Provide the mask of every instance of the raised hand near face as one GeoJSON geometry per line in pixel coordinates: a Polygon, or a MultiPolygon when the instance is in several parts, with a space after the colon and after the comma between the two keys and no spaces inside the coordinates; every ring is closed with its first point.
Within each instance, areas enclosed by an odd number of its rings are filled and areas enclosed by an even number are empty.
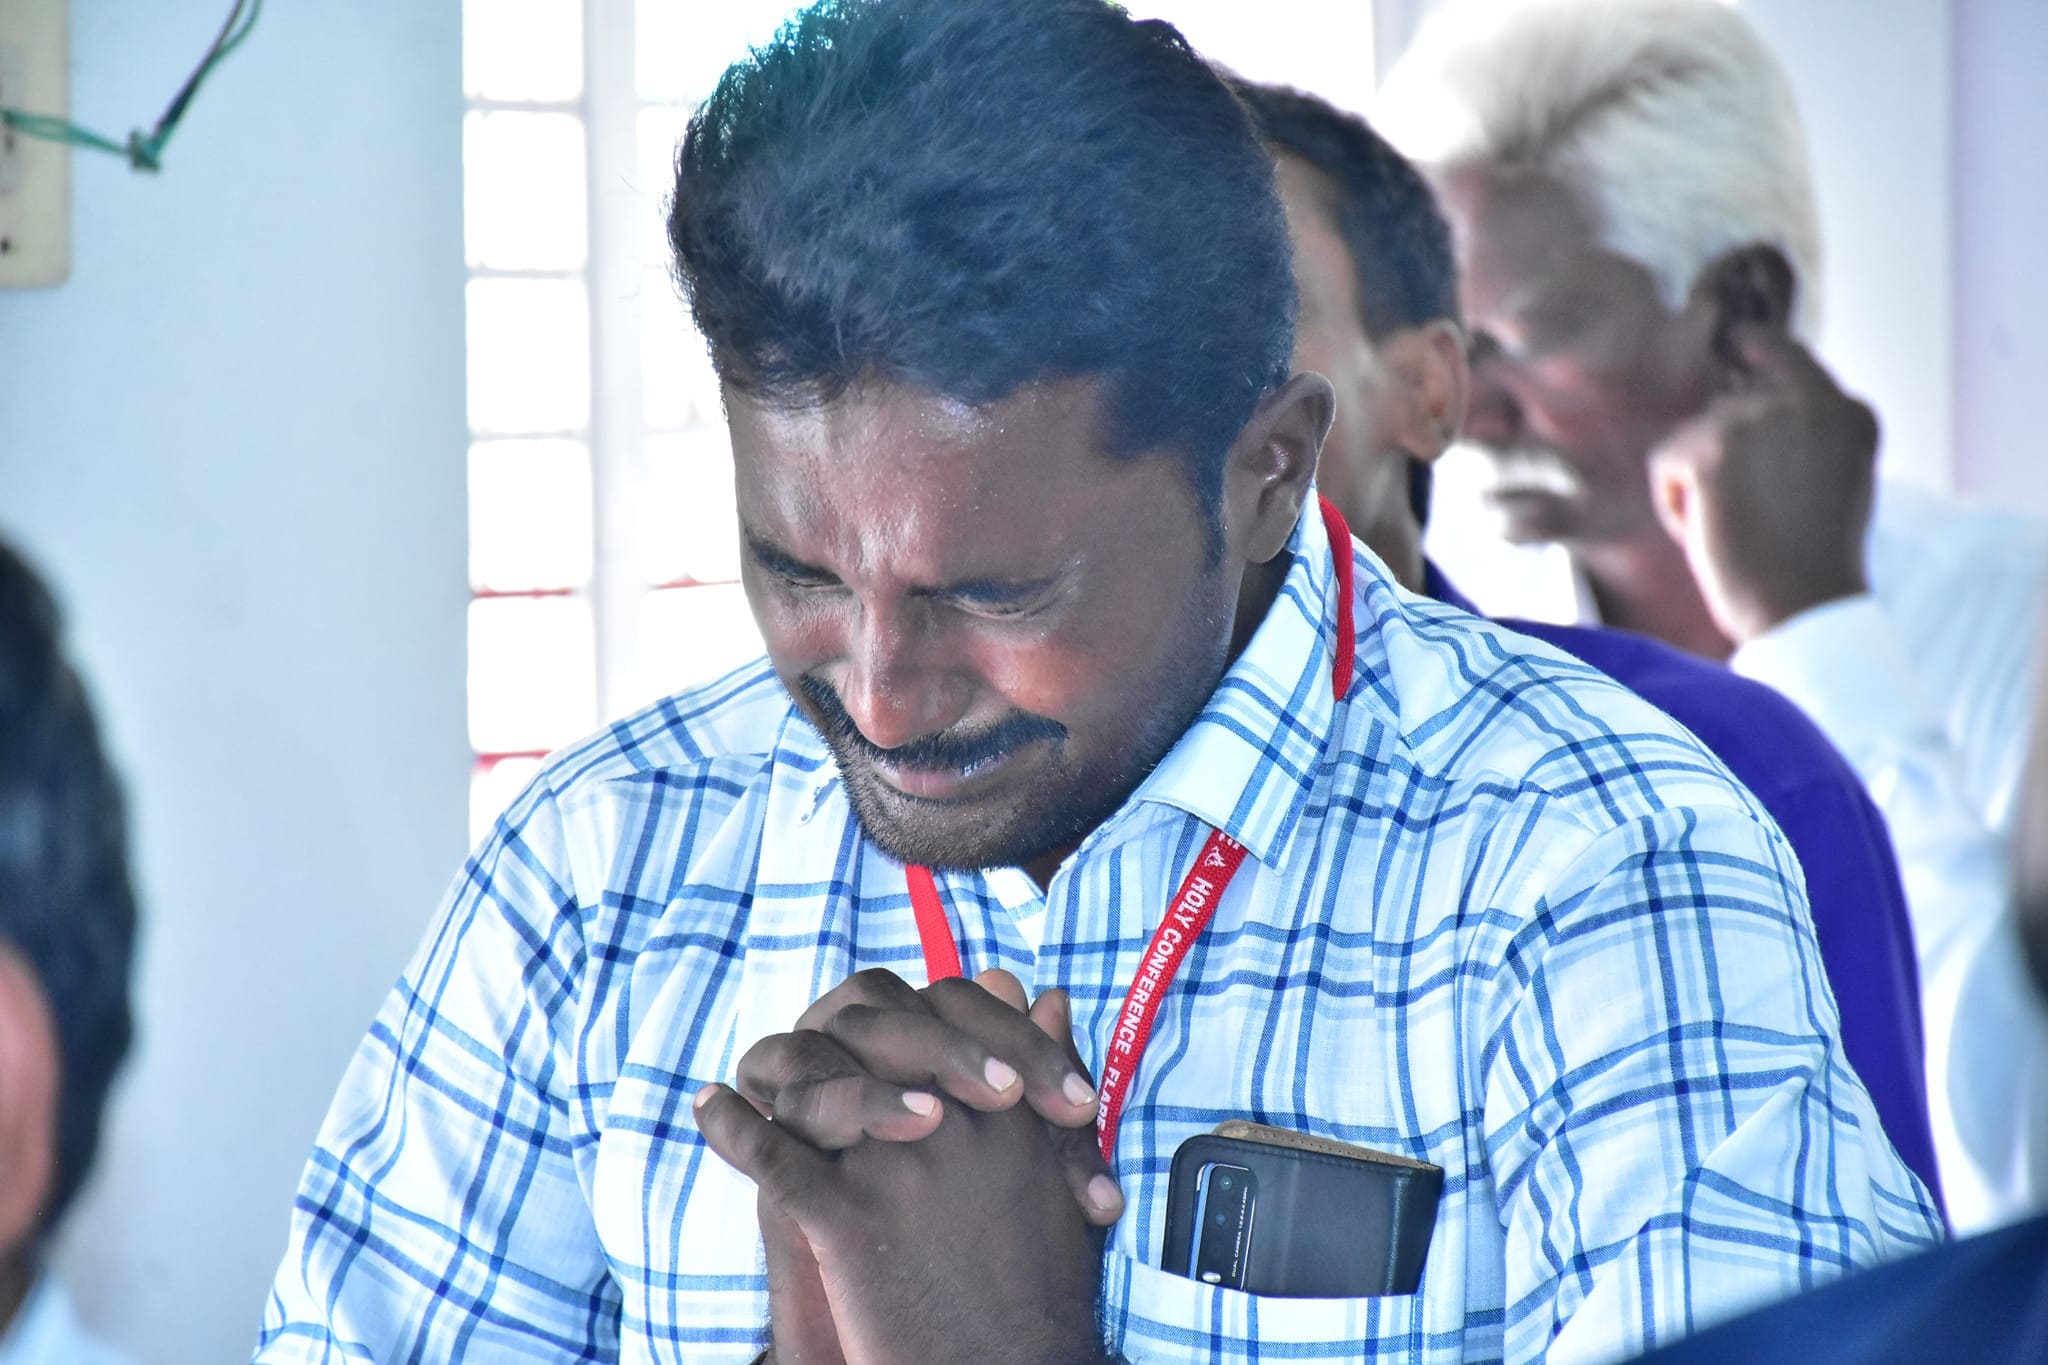
{"type": "Polygon", "coordinates": [[[994,1361],[1062,1361],[1100,1358],[1094,1313],[1099,1261],[1087,1221],[1110,1222],[1122,1206],[1093,1148],[1092,1103],[1068,1098],[1067,1076],[1085,1074],[1072,1051],[1064,997],[1052,994],[1026,1015],[1021,987],[1005,973],[985,983],[949,982],[921,994],[883,973],[852,980],[807,1012],[804,1022],[822,1026],[764,1040],[741,1063],[741,1094],[717,1085],[700,1091],[696,1119],[711,1148],[759,1185],[777,1365],[981,1357],[994,1361]],[[970,1040],[970,1030],[1003,1034],[994,1051],[970,1040]],[[932,1103],[904,1105],[904,1086],[931,1086],[910,1093],[932,1103]],[[1020,1059],[1007,1072],[988,1063],[1003,1053],[1020,1059]],[[1056,1111],[1052,1122],[1032,1108],[1041,1102],[1056,1111]],[[1022,1023],[1036,1041],[1008,1031],[1022,1023]],[[936,1089],[963,1102],[945,1106],[936,1089]]]}
{"type": "Polygon", "coordinates": [[[1810,607],[1868,591],[1863,544],[1873,504],[1878,424],[1869,406],[1845,393],[1802,346],[1775,325],[1747,324],[1730,328],[1730,389],[1670,436],[1651,456],[1652,497],[1665,528],[1683,549],[1705,602],[1721,630],[1738,646],[1810,607]]]}

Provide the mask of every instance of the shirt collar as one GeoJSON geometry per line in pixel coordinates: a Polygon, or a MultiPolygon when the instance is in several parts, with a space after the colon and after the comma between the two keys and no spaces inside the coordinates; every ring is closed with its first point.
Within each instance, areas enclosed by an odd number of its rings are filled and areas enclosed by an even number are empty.
{"type": "Polygon", "coordinates": [[[1253,857],[1269,867],[1283,861],[1289,841],[1300,825],[1337,712],[1332,677],[1336,616],[1336,572],[1329,539],[1312,492],[1288,542],[1291,564],[1271,608],[1189,729],[1134,794],[1131,805],[1148,802],[1177,807],[1244,845],[1253,857]]]}

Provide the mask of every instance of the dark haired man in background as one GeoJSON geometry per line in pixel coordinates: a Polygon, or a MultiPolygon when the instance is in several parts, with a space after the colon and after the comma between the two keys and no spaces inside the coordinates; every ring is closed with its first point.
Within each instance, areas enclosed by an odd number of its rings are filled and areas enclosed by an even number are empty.
{"type": "Polygon", "coordinates": [[[12,550],[0,545],[0,1365],[113,1365],[117,1357],[85,1336],[42,1258],[91,1169],[107,1094],[132,1039],[128,982],[137,914],[127,861],[124,804],[79,678],[63,657],[58,607],[35,575],[12,550]]]}
{"type": "MultiPolygon", "coordinates": [[[[1365,123],[1310,95],[1266,85],[1239,87],[1278,157],[1278,183],[1290,223],[1299,302],[1295,367],[1326,375],[1337,390],[1336,414],[1318,463],[1318,484],[1405,588],[1474,610],[1422,550],[1430,465],[1456,440],[1469,384],[1449,230],[1423,177],[1365,123]]],[[[1859,779],[1800,710],[1769,688],[1647,638],[1616,630],[1511,620],[1503,623],[1599,668],[1688,726],[1760,798],[1800,856],[1822,955],[1840,1011],[1847,1058],[1872,1094],[1887,1136],[1931,1191],[1939,1188],[1929,1120],[1912,929],[1889,838],[1859,779]]]]}
{"type": "Polygon", "coordinates": [[[723,79],[684,139],[670,228],[682,282],[725,388],[748,592],[768,658],[664,701],[555,757],[476,853],[352,1063],[303,1179],[259,1354],[266,1360],[555,1359],[1010,1361],[1610,1357],[1934,1238],[1937,1220],[1845,1065],[1788,845],[1747,793],[1666,718],[1589,669],[1521,653],[1503,631],[1399,593],[1310,494],[1331,388],[1289,370],[1294,305],[1286,222],[1248,114],[1174,31],[1095,0],[844,0],[816,5],[723,79]],[[1421,1290],[1385,1299],[1259,1299],[1166,1270],[1160,1248],[1169,1159],[1181,1142],[1233,1117],[1385,1149],[1447,1171],[1421,1290]],[[1139,977],[1182,915],[1177,972],[1139,977]]]}

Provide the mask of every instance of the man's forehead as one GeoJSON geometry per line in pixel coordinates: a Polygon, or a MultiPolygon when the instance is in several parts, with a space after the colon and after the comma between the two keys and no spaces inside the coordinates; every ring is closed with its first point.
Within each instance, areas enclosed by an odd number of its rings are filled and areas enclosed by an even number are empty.
{"type": "Polygon", "coordinates": [[[1441,173],[1434,180],[1452,229],[1460,273],[1468,291],[1504,302],[1531,289],[1550,285],[1591,263],[1591,257],[1602,252],[1591,211],[1577,191],[1547,170],[1521,166],[1465,165],[1441,173]]]}
{"type": "Polygon", "coordinates": [[[993,400],[977,401],[912,385],[875,379],[852,385],[828,399],[789,401],[726,390],[726,410],[737,440],[772,443],[777,449],[811,449],[823,445],[873,447],[898,446],[907,452],[973,446],[1018,430],[1045,429],[1092,438],[1102,435],[1104,381],[1096,376],[1047,379],[1023,385],[993,400]]]}
{"type": "Polygon", "coordinates": [[[727,403],[742,521],[749,534],[768,540],[852,537],[862,542],[861,556],[907,549],[911,541],[958,540],[964,527],[1010,542],[1037,523],[1052,524],[1058,510],[1096,497],[1110,483],[1129,476],[1134,462],[1107,457],[1098,384],[1091,380],[1063,380],[1030,385],[992,403],[976,404],[904,386],[869,385],[831,402],[794,407],[735,396],[727,403]]]}
{"type": "Polygon", "coordinates": [[[727,391],[725,403],[737,453],[766,449],[784,453],[889,445],[918,448],[971,439],[1000,425],[1000,414],[984,406],[939,393],[870,381],[847,389],[827,400],[788,400],[727,391]]]}

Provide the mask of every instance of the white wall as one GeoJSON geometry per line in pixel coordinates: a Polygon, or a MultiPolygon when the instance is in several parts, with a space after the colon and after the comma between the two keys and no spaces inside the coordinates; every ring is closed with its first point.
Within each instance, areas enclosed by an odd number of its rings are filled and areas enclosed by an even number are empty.
{"type": "Polygon", "coordinates": [[[2048,381],[2048,252],[2041,243],[2048,226],[2048,99],[2042,93],[2041,72],[2048,55],[2048,7],[2039,0],[1972,0],[1953,5],[1955,66],[1954,195],[1956,264],[1955,389],[1956,472],[1959,486],[1973,494],[2048,519],[2048,434],[2040,419],[2043,383],[2048,381]]]}
{"type": "MultiPolygon", "coordinates": [[[[61,1264],[90,1317],[145,1365],[246,1358],[284,1236],[294,1180],[343,1063],[463,854],[466,763],[463,704],[464,518],[459,6],[410,0],[353,0],[352,4],[268,5],[255,35],[201,93],[157,178],[133,175],[110,157],[77,155],[74,276],[60,289],[0,295],[0,529],[36,558],[59,590],[133,796],[146,927],[139,981],[140,1045],[120,1090],[98,1181],[72,1224],[61,1264]]],[[[227,0],[73,0],[74,111],[83,122],[119,133],[155,114],[213,35],[227,0]]]]}
{"type": "Polygon", "coordinates": [[[1936,489],[1952,487],[1954,254],[1950,205],[1952,67],[1948,0],[1743,0],[1741,6],[1787,71],[1807,127],[1823,237],[1824,317],[1818,349],[1843,384],[1876,406],[1883,424],[1882,468],[1936,489]]]}
{"type": "Polygon", "coordinates": [[[1823,349],[1846,379],[1874,397],[1885,419],[1887,468],[2006,507],[2048,518],[2048,463],[2043,460],[2038,391],[2048,367],[2048,256],[2038,244],[2048,213],[2048,104],[2039,91],[2040,64],[2048,54],[2048,6],[2027,0],[1747,0],[1743,5],[1789,68],[1811,131],[1829,259],[1830,314],[1823,349]]]}
{"type": "Polygon", "coordinates": [[[2041,62],[2048,57],[2048,6],[2037,0],[1743,0],[1743,6],[1790,72],[1811,136],[1828,258],[1829,313],[1822,350],[1847,383],[1871,396],[1884,418],[1887,470],[2048,519],[2048,460],[2038,415],[2040,386],[2048,373],[2048,254],[2039,246],[2048,208],[2048,102],[2040,91],[2041,62]]]}

